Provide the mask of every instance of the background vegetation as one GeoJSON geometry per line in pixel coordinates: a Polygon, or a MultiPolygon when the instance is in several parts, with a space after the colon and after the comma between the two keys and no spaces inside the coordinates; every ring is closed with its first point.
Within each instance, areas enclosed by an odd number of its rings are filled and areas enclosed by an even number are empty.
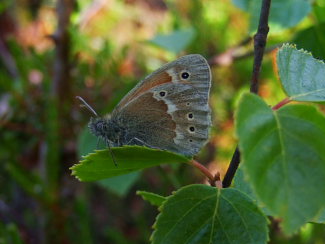
{"type": "MultiPolygon", "coordinates": [[[[162,166],[135,173],[93,183],[81,183],[71,175],[70,167],[84,155],[95,149],[97,140],[89,134],[86,128],[90,115],[88,111],[79,107],[79,102],[74,99],[76,95],[83,96],[101,116],[111,111],[118,102],[140,79],[163,64],[184,54],[199,53],[206,57],[211,65],[213,76],[210,105],[213,111],[213,124],[210,141],[196,158],[213,172],[219,171],[223,177],[237,144],[234,132],[233,115],[237,100],[242,93],[249,90],[249,82],[251,78],[253,50],[252,37],[258,22],[260,0],[211,0],[199,1],[183,0],[175,1],[145,0],[78,0],[43,1],[39,0],[3,0],[0,4],[0,216],[0,243],[147,243],[158,211],[134,193],[138,190],[152,191],[165,196],[181,186],[193,183],[204,183],[204,178],[197,170],[186,165],[176,167],[162,166]]],[[[285,97],[277,77],[275,61],[276,47],[285,42],[296,43],[298,47],[312,52],[315,57],[325,60],[325,0],[306,1],[299,0],[283,2],[274,0],[272,4],[267,52],[263,62],[259,94],[271,105],[275,105],[285,97]]],[[[299,233],[289,237],[285,236],[278,227],[278,220],[271,220],[270,225],[270,243],[325,243],[324,226],[319,224],[307,224],[299,233]]]]}

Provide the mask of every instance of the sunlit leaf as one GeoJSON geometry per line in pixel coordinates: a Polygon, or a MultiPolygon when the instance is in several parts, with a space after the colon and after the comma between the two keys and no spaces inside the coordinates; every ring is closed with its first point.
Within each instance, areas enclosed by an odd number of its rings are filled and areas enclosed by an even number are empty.
{"type": "MultiPolygon", "coordinates": [[[[140,176],[140,172],[131,172],[133,173],[113,177],[109,179],[105,179],[95,182],[98,184],[108,190],[115,193],[120,196],[125,196],[134,183],[137,181],[140,176]]],[[[86,155],[94,151],[98,144],[98,147],[105,148],[104,144],[100,141],[98,141],[98,138],[91,134],[87,125],[82,131],[78,139],[78,150],[79,158],[82,158],[82,155],[86,155]]]]}
{"type": "Polygon", "coordinates": [[[275,215],[283,220],[281,224],[286,233],[292,233],[304,224],[314,218],[324,206],[325,200],[325,159],[325,118],[315,107],[303,105],[287,105],[274,112],[259,96],[251,94],[245,94],[241,100],[236,115],[236,128],[239,139],[239,143],[242,154],[244,170],[257,196],[275,215]]]}
{"type": "Polygon", "coordinates": [[[280,78],[283,86],[286,92],[291,98],[292,100],[303,101],[325,101],[325,65],[323,62],[313,58],[311,54],[306,52],[302,50],[298,50],[292,45],[285,44],[278,52],[277,57],[277,61],[280,78]]]}
{"type": "Polygon", "coordinates": [[[166,151],[137,146],[126,146],[122,147],[111,148],[115,161],[117,162],[117,166],[115,166],[112,156],[109,150],[98,150],[85,156],[79,163],[71,167],[72,175],[75,175],[80,181],[93,181],[130,173],[136,171],[147,168],[157,166],[161,164],[186,163],[189,159],[181,155],[166,151]]]}

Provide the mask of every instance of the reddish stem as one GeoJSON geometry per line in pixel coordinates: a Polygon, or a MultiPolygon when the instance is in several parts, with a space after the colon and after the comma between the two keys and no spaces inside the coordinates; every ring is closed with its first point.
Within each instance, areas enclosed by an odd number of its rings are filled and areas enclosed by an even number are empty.
{"type": "Polygon", "coordinates": [[[211,186],[216,186],[216,181],[218,180],[218,176],[220,181],[220,174],[217,173],[216,176],[213,176],[206,167],[201,164],[198,162],[194,160],[190,161],[191,164],[198,169],[207,177],[209,182],[211,186]]]}
{"type": "Polygon", "coordinates": [[[292,101],[289,97],[286,97],[286,98],[279,102],[279,103],[272,107],[272,110],[278,110],[278,109],[292,101]]]}

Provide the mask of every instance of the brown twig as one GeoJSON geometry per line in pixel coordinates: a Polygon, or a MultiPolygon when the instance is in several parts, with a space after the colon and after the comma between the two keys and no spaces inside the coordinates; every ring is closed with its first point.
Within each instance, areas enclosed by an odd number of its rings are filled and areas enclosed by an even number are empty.
{"type": "Polygon", "coordinates": [[[234,178],[236,172],[239,166],[240,160],[240,154],[238,146],[237,146],[234,153],[228,168],[226,172],[225,176],[222,183],[223,187],[226,188],[230,186],[233,178],[234,178]]]}
{"type": "MultiPolygon", "coordinates": [[[[258,29],[256,34],[254,37],[254,60],[252,76],[251,83],[250,92],[257,94],[258,92],[258,86],[259,76],[265,48],[266,44],[267,36],[269,29],[268,24],[268,20],[270,8],[271,0],[263,0],[262,3],[259,24],[258,29]]],[[[240,153],[237,145],[237,147],[235,151],[222,183],[224,187],[229,187],[232,181],[239,166],[240,160],[240,153]]]]}
{"type": "Polygon", "coordinates": [[[250,91],[257,94],[258,92],[258,86],[259,76],[263,59],[265,47],[266,45],[267,37],[269,30],[268,22],[269,14],[270,10],[271,0],[263,0],[261,10],[259,24],[257,32],[254,37],[254,60],[252,77],[251,82],[251,87],[250,91]]]}
{"type": "Polygon", "coordinates": [[[252,39],[251,37],[247,37],[238,44],[234,46],[229,48],[229,49],[222,53],[212,57],[213,58],[210,58],[208,62],[210,66],[216,66],[214,65],[221,66],[228,65],[230,64],[237,58],[238,54],[237,55],[238,50],[249,43],[252,39]]]}
{"type": "MultiPolygon", "coordinates": [[[[254,55],[254,51],[253,50],[242,54],[238,54],[233,57],[234,60],[239,60],[244,59],[250,57],[254,55]]],[[[275,45],[268,47],[266,47],[264,51],[264,54],[269,53],[282,46],[282,44],[277,44],[279,45],[275,45]]]]}
{"type": "MultiPolygon", "coordinates": [[[[248,44],[247,40],[251,40],[252,38],[249,39],[247,38],[234,47],[230,47],[229,49],[222,53],[214,56],[209,59],[208,62],[210,66],[226,66],[230,65],[235,61],[247,58],[254,56],[254,50],[250,50],[245,52],[240,52],[243,47],[243,46],[248,44]]],[[[282,44],[279,44],[271,46],[265,48],[264,53],[269,53],[278,48],[282,46],[282,44]]]]}

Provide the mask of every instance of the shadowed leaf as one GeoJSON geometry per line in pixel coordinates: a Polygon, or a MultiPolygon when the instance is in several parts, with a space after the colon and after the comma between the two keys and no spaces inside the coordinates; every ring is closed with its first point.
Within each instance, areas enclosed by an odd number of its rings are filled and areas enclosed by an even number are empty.
{"type": "Polygon", "coordinates": [[[234,244],[247,244],[266,243],[268,238],[267,235],[267,219],[249,197],[237,190],[228,188],[224,189],[220,189],[204,185],[190,185],[180,189],[167,199],[161,207],[161,211],[154,226],[155,230],[151,239],[153,244],[177,243],[206,244],[231,243],[234,244]]]}
{"type": "Polygon", "coordinates": [[[141,196],[143,199],[147,201],[151,204],[155,206],[160,207],[167,198],[157,194],[151,192],[141,191],[137,191],[137,195],[141,196]]]}

